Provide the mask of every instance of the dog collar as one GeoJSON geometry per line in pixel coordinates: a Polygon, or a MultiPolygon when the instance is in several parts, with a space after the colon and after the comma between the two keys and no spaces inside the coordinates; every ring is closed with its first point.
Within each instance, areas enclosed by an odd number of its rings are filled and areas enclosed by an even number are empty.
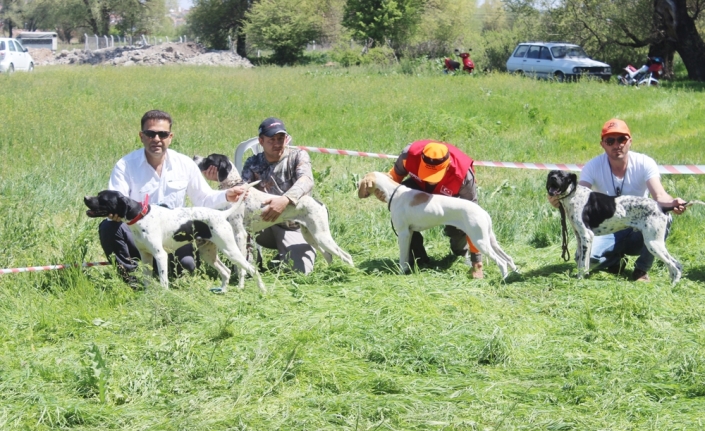
{"type": "Polygon", "coordinates": [[[391,211],[391,206],[392,200],[397,191],[402,185],[403,184],[399,184],[394,190],[389,199],[388,204],[388,210],[391,211]]]}
{"type": "Polygon", "coordinates": [[[145,199],[142,203],[142,209],[140,213],[134,218],[128,222],[127,223],[128,226],[134,224],[143,218],[149,211],[149,197],[148,193],[145,197],[145,199]]]}

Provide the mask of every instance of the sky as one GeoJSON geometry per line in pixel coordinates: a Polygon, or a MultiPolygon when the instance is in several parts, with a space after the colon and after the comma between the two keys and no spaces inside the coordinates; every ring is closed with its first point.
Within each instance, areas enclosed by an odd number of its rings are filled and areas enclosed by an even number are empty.
{"type": "Polygon", "coordinates": [[[192,0],[178,0],[178,3],[181,8],[185,9],[189,8],[189,10],[192,6],[192,0]]]}

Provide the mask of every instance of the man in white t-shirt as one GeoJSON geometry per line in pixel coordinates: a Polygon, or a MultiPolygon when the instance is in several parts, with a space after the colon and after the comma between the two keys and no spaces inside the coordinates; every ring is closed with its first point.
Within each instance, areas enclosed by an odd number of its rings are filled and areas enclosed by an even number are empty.
{"type": "MultiPolygon", "coordinates": [[[[167,112],[152,109],[143,115],[139,135],[144,147],[130,153],[118,161],[114,167],[109,180],[108,189],[118,191],[132,199],[143,202],[148,195],[149,204],[165,206],[171,208],[183,207],[187,194],[193,205],[217,208],[224,206],[228,202],[235,202],[244,191],[243,186],[221,191],[214,191],[203,178],[198,167],[192,159],[169,148],[173,137],[171,129],[172,119],[167,112]]],[[[99,225],[99,235],[102,248],[109,259],[114,256],[121,275],[125,281],[131,284],[135,281],[131,273],[136,270],[140,256],[129,228],[118,215],[111,215],[99,225]]],[[[196,267],[192,245],[188,244],[176,250],[174,254],[179,263],[177,270],[185,269],[192,272],[196,267]]]]}
{"type": "MultiPolygon", "coordinates": [[[[630,151],[632,141],[630,131],[624,120],[612,119],[605,123],[602,129],[601,143],[604,153],[590,160],[581,171],[579,184],[598,192],[613,196],[628,195],[632,196],[651,197],[660,204],[666,206],[674,206],[674,214],[682,214],[686,209],[684,200],[671,197],[664,189],[660,179],[659,169],[655,161],[646,155],[630,151]]],[[[648,272],[653,264],[654,258],[645,246],[641,232],[628,228],[609,235],[595,236],[592,246],[591,259],[591,270],[603,269],[612,273],[619,273],[624,265],[622,260],[625,255],[638,256],[632,276],[633,281],[649,281],[648,272]]],[[[549,197],[549,201],[558,208],[558,199],[549,197]]],[[[666,236],[670,231],[670,222],[666,236]]]]}

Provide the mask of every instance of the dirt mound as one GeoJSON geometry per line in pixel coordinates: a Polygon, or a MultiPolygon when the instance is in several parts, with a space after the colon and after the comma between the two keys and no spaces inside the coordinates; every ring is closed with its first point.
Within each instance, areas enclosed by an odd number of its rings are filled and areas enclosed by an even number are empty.
{"type": "Polygon", "coordinates": [[[93,51],[87,51],[75,49],[71,51],[63,50],[55,54],[47,49],[38,49],[31,52],[36,64],[40,66],[47,65],[78,64],[105,65],[123,66],[144,65],[189,64],[253,68],[249,61],[230,51],[208,51],[200,44],[193,42],[186,43],[171,43],[149,46],[125,46],[101,49],[93,51]]]}

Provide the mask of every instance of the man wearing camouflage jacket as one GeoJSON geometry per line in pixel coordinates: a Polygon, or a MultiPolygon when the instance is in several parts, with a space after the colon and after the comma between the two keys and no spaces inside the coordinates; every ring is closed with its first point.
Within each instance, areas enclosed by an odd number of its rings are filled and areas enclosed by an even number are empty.
{"type": "MultiPolygon", "coordinates": [[[[310,159],[307,152],[292,148],[287,145],[290,140],[282,121],[273,117],[264,120],[259,126],[259,142],[263,149],[262,153],[257,154],[247,159],[243,167],[242,178],[245,183],[260,181],[256,188],[266,193],[278,196],[264,203],[268,205],[261,214],[264,221],[275,221],[289,204],[295,205],[302,196],[311,194],[314,185],[310,159]]],[[[313,269],[316,254],[314,250],[305,240],[297,223],[281,223],[263,230],[255,238],[256,242],[263,247],[278,250],[278,260],[289,263],[296,270],[306,274],[310,273],[313,269]]]]}

